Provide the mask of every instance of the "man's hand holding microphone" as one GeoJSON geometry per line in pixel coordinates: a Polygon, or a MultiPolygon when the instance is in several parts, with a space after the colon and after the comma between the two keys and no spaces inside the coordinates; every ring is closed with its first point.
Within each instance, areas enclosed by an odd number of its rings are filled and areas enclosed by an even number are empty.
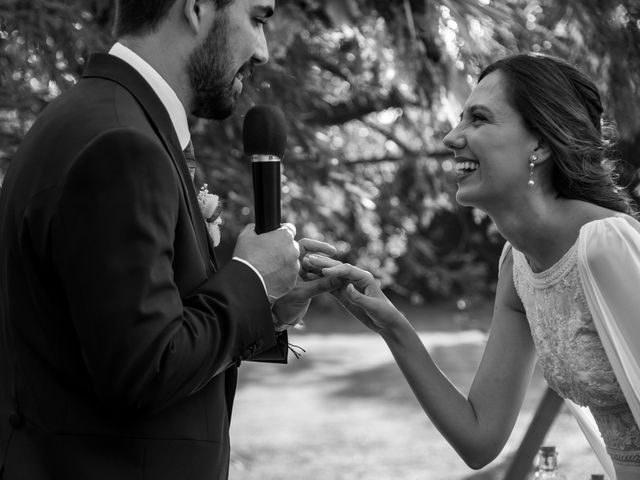
{"type": "Polygon", "coordinates": [[[299,322],[306,313],[311,299],[315,296],[339,287],[341,283],[336,279],[325,278],[307,270],[305,266],[310,264],[305,258],[310,255],[334,256],[337,252],[334,247],[321,241],[304,238],[299,243],[295,241],[296,229],[291,223],[281,224],[280,203],[280,187],[281,170],[280,163],[284,153],[286,141],[285,119],[283,114],[278,108],[267,106],[256,106],[248,111],[243,124],[243,137],[245,152],[252,159],[253,188],[256,223],[248,225],[239,235],[233,255],[251,264],[262,276],[275,318],[277,331],[299,322]]]}
{"type": "Polygon", "coordinates": [[[248,224],[238,237],[233,256],[244,260],[251,264],[261,275],[265,285],[269,299],[272,303],[288,293],[295,286],[300,267],[299,259],[300,249],[298,244],[295,240],[295,227],[290,224],[285,224],[280,228],[258,235],[255,231],[255,224],[248,224]]]}

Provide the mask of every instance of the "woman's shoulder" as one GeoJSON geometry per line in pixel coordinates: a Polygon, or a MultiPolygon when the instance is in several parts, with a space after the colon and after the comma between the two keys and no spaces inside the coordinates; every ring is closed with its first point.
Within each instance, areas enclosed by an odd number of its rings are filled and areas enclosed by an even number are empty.
{"type": "Polygon", "coordinates": [[[595,235],[599,235],[611,232],[626,232],[633,233],[634,231],[640,234],[640,221],[635,217],[626,213],[609,211],[607,214],[588,219],[584,221],[580,228],[580,237],[595,235]]]}
{"type": "Polygon", "coordinates": [[[572,229],[577,229],[581,237],[585,232],[598,231],[609,228],[611,225],[615,225],[625,221],[631,226],[640,227],[640,223],[638,219],[629,214],[622,212],[613,210],[590,203],[578,200],[574,200],[572,205],[565,211],[565,221],[567,226],[573,225],[572,229]]]}
{"type": "Polygon", "coordinates": [[[579,261],[591,263],[597,261],[604,262],[609,261],[613,257],[637,258],[640,254],[640,223],[637,219],[630,215],[618,212],[612,212],[611,214],[592,219],[582,225],[578,238],[578,255],[579,261]]]}

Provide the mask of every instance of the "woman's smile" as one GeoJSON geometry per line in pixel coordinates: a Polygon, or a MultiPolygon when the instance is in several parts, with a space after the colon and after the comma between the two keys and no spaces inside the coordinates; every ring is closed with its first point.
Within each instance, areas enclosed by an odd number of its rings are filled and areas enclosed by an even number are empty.
{"type": "Polygon", "coordinates": [[[478,162],[468,159],[464,158],[456,159],[456,170],[457,176],[459,180],[468,176],[475,172],[479,167],[478,162]]]}

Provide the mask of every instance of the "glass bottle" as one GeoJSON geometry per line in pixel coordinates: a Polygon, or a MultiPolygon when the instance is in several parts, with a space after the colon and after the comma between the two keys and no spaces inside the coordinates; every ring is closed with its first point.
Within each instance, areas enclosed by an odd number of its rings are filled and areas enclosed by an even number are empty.
{"type": "Polygon", "coordinates": [[[536,480],[567,480],[565,475],[557,469],[557,452],[555,446],[542,446],[539,451],[537,468],[533,478],[536,480]]]}

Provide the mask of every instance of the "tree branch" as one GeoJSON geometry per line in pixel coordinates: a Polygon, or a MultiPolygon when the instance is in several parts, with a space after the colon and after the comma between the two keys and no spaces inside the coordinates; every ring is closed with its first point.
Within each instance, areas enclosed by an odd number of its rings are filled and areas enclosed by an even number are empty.
{"type": "Polygon", "coordinates": [[[327,102],[323,102],[314,110],[303,115],[303,118],[306,123],[320,126],[339,125],[346,123],[353,120],[357,120],[369,114],[390,108],[403,107],[409,103],[395,87],[385,96],[380,96],[373,93],[362,91],[356,92],[348,101],[332,105],[327,102]]]}

